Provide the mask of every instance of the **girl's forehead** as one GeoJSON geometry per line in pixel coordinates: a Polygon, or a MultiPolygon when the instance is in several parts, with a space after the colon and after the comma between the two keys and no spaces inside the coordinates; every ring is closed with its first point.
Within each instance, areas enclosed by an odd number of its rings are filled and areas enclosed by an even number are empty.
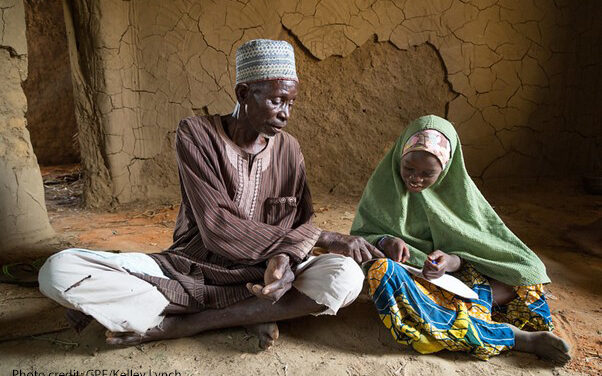
{"type": "Polygon", "coordinates": [[[416,164],[431,165],[440,166],[440,164],[436,157],[432,154],[428,152],[420,150],[421,151],[413,151],[408,153],[402,157],[402,161],[411,164],[416,164]]]}

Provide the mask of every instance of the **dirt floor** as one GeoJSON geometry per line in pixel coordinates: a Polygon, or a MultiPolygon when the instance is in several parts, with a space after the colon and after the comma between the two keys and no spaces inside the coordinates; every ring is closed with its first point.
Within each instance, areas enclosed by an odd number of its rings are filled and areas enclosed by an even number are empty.
{"type": "MultiPolygon", "coordinates": [[[[104,344],[104,330],[99,324],[92,324],[79,335],[66,328],[61,309],[32,289],[0,284],[0,349],[0,375],[24,375],[31,371],[47,375],[51,372],[67,372],[92,375],[133,375],[137,372],[163,372],[171,375],[239,374],[276,375],[413,375],[417,374],[500,375],[598,375],[602,373],[602,281],[602,259],[585,253],[566,238],[570,226],[587,224],[602,216],[602,196],[586,195],[575,182],[559,182],[555,180],[518,185],[495,183],[483,192],[509,226],[544,259],[553,284],[548,287],[551,306],[558,334],[573,345],[573,361],[563,368],[555,368],[531,355],[515,352],[506,353],[485,362],[455,352],[424,356],[396,344],[382,326],[369,300],[364,295],[337,317],[309,317],[280,323],[281,338],[276,346],[265,352],[258,351],[257,340],[242,329],[236,328],[205,333],[194,337],[153,343],[127,348],[114,348],[104,344]]],[[[77,166],[43,170],[50,219],[53,226],[66,242],[91,249],[154,252],[169,246],[178,205],[133,206],[108,213],[83,210],[79,207],[81,188],[77,166]]],[[[314,191],[315,221],[323,229],[347,232],[352,222],[357,197],[343,197],[314,191]]]]}

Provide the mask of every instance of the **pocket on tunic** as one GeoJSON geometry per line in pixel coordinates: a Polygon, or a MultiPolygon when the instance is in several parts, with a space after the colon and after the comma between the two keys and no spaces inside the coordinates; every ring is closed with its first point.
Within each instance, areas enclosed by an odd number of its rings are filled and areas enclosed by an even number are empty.
{"type": "Polygon", "coordinates": [[[296,197],[275,197],[267,198],[264,203],[264,222],[268,224],[286,228],[290,228],[293,224],[296,213],[297,202],[296,197]]]}

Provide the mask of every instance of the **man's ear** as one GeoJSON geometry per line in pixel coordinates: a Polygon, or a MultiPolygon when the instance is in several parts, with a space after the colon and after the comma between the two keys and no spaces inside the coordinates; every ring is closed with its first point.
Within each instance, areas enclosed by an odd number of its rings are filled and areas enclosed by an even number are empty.
{"type": "Polygon", "coordinates": [[[240,103],[241,104],[245,102],[248,97],[250,90],[249,85],[244,83],[241,83],[236,85],[235,90],[236,97],[239,104],[240,103]]]}

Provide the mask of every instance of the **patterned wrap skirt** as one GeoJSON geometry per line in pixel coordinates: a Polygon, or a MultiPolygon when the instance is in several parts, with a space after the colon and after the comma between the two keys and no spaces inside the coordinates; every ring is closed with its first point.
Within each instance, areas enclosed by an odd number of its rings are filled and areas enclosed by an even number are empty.
{"type": "Polygon", "coordinates": [[[506,323],[512,324],[520,329],[532,331],[552,331],[553,327],[551,316],[542,285],[524,286],[514,287],[517,296],[506,305],[493,307],[492,292],[488,279],[476,271],[470,263],[464,262],[460,270],[452,274],[477,293],[478,299],[473,300],[460,297],[438,287],[421,278],[413,276],[397,263],[389,259],[377,259],[368,269],[369,293],[375,304],[382,322],[398,343],[412,346],[416,351],[425,354],[443,350],[467,352],[484,361],[514,346],[514,333],[506,323]]]}

